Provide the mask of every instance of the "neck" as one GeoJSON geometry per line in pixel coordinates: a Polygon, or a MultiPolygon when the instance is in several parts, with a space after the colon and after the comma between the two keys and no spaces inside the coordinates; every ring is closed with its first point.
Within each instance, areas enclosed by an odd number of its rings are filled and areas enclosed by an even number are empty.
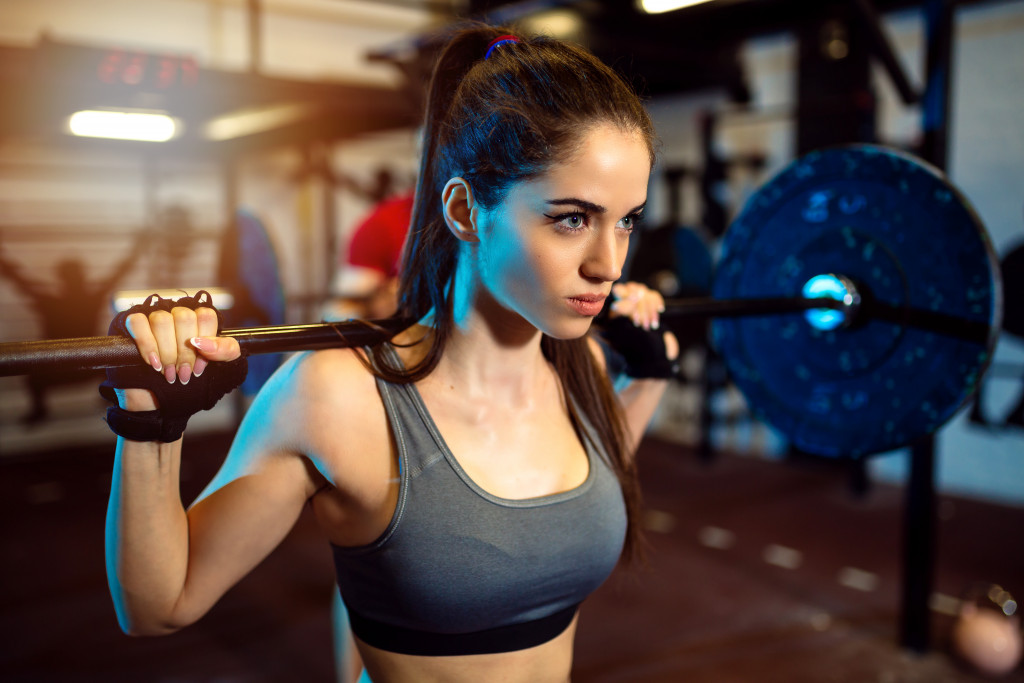
{"type": "Polygon", "coordinates": [[[499,305],[479,284],[479,278],[463,266],[469,259],[461,259],[452,282],[453,312],[453,331],[436,371],[437,379],[459,387],[470,395],[491,396],[514,399],[535,390],[538,381],[551,376],[551,371],[541,351],[541,333],[523,318],[499,305]]]}

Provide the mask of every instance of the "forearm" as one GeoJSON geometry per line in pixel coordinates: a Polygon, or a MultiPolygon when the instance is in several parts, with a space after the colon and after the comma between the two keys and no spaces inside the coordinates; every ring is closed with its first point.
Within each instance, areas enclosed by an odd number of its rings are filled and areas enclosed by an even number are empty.
{"type": "Polygon", "coordinates": [[[635,453],[643,436],[669,384],[669,380],[663,379],[629,379],[627,384],[617,392],[624,411],[627,425],[629,429],[629,452],[635,453]]]}
{"type": "Polygon", "coordinates": [[[214,337],[220,323],[215,310],[205,305],[208,293],[178,299],[168,312],[164,301],[156,297],[120,315],[112,326],[119,333],[131,335],[148,367],[108,370],[107,387],[112,386],[118,405],[108,413],[108,422],[118,435],[106,526],[106,556],[109,586],[121,627],[127,632],[138,634],[168,633],[195,621],[213,605],[244,563],[222,553],[209,551],[218,536],[202,533],[203,525],[190,520],[180,496],[181,433],[190,415],[213,405],[220,396],[237,386],[246,371],[236,340],[214,337]],[[200,336],[205,344],[203,357],[196,354],[200,336]]]}
{"type": "Polygon", "coordinates": [[[186,584],[189,546],[187,516],[181,500],[179,481],[181,441],[168,444],[130,441],[118,438],[106,523],[106,561],[109,587],[121,629],[132,634],[156,634],[170,632],[185,625],[181,607],[186,584]]]}

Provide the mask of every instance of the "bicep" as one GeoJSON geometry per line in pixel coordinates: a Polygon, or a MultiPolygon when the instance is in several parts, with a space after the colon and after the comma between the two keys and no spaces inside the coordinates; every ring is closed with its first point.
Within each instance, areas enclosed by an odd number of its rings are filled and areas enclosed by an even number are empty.
{"type": "Polygon", "coordinates": [[[280,544],[297,521],[307,500],[312,475],[305,460],[293,454],[272,454],[264,457],[261,463],[236,477],[223,477],[188,509],[189,565],[185,592],[194,596],[198,605],[211,604],[256,566],[280,544]]]}
{"type": "Polygon", "coordinates": [[[275,397],[288,395],[279,391],[272,391],[252,404],[220,470],[188,510],[189,562],[185,592],[192,595],[188,603],[208,606],[258,564],[278,546],[295,524],[308,500],[323,481],[307,458],[289,445],[291,428],[281,429],[288,421],[280,416],[288,411],[288,405],[275,397]]]}

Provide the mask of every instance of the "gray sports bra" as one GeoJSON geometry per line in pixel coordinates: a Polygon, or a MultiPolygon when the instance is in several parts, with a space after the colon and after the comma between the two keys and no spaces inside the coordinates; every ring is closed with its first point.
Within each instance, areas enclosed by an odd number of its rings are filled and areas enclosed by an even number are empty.
{"type": "MultiPolygon", "coordinates": [[[[376,380],[398,451],[400,482],[398,502],[390,525],[376,541],[363,547],[332,547],[338,583],[356,636],[376,648],[402,653],[438,656],[512,651],[539,645],[557,636],[570,624],[580,602],[607,578],[620,556],[626,528],[625,508],[619,483],[596,443],[589,423],[581,426],[591,437],[583,439],[589,461],[589,473],[583,484],[569,491],[526,500],[503,499],[485,492],[468,477],[447,447],[414,384],[394,384],[376,380]]],[[[389,345],[387,352],[397,364],[397,356],[389,345]]]]}

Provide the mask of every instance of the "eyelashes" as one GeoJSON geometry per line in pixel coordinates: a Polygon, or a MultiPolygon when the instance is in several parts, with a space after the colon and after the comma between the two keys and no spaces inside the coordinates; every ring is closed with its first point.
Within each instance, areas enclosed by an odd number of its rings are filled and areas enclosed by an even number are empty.
{"type": "MultiPolygon", "coordinates": [[[[574,211],[555,215],[543,214],[546,218],[551,220],[560,230],[570,233],[581,231],[589,225],[591,220],[587,212],[574,211]]],[[[631,233],[644,218],[643,212],[631,212],[616,223],[616,227],[631,233]]]]}
{"type": "Polygon", "coordinates": [[[631,233],[644,219],[644,214],[641,212],[633,212],[624,217],[621,222],[626,222],[624,228],[629,230],[631,233]]]}
{"type": "Polygon", "coordinates": [[[585,213],[577,212],[568,212],[554,215],[543,214],[548,218],[561,230],[567,232],[576,232],[584,229],[589,222],[589,217],[585,213]]]}

